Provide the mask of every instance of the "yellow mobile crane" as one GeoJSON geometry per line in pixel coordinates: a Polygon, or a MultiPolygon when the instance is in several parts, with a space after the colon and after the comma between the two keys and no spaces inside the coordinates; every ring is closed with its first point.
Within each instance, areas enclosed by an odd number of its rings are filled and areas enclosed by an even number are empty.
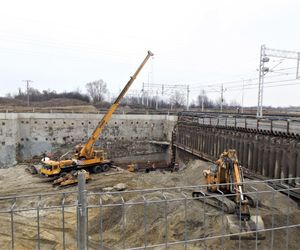
{"type": "Polygon", "coordinates": [[[115,101],[111,106],[102,119],[86,143],[83,145],[80,144],[75,147],[76,152],[72,159],[68,160],[64,160],[54,161],[48,158],[44,157],[42,160],[42,167],[40,171],[41,174],[48,177],[53,177],[58,176],[70,171],[82,169],[86,169],[95,173],[103,172],[108,170],[112,163],[111,160],[107,159],[106,154],[103,150],[98,150],[94,149],[93,145],[100,135],[106,125],[110,119],[113,113],[117,108],[121,100],[124,96],[148,60],[154,54],[149,50],[147,55],[132,77],[130,79],[115,101]]]}

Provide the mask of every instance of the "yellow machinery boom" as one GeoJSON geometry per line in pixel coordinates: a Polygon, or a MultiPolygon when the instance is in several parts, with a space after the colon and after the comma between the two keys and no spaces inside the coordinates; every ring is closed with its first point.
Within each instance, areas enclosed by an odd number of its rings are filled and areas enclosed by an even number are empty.
{"type": "Polygon", "coordinates": [[[76,145],[76,153],[71,160],[65,160],[55,161],[48,159],[44,158],[42,161],[43,166],[40,171],[42,175],[49,176],[57,176],[64,172],[69,172],[73,170],[85,168],[91,170],[95,173],[106,171],[111,165],[111,161],[106,158],[106,153],[102,150],[95,150],[93,146],[96,140],[97,140],[104,128],[111,118],[112,115],[119,105],[120,102],[148,60],[154,54],[150,51],[148,51],[147,55],[143,61],[134,74],[127,83],[115,101],[111,106],[102,119],[90,137],[84,145],[76,145]]]}
{"type": "Polygon", "coordinates": [[[82,148],[79,153],[78,156],[79,159],[89,159],[93,158],[93,146],[95,142],[101,133],[103,129],[110,119],[112,115],[117,108],[121,100],[124,96],[134,81],[141,70],[148,60],[154,54],[150,51],[148,51],[148,53],[146,57],[142,63],[131,78],[130,79],[124,88],[110,108],[104,116],[99,124],[95,129],[91,136],[86,143],[82,148]]]}

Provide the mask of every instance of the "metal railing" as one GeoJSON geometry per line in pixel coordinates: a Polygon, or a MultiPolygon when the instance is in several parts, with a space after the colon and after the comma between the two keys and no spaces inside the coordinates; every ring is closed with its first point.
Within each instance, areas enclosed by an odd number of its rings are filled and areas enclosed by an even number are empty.
{"type": "Polygon", "coordinates": [[[242,231],[241,223],[238,231],[233,232],[228,229],[228,215],[225,211],[223,202],[219,210],[209,205],[211,199],[225,200],[233,195],[223,193],[220,189],[219,193],[201,197],[192,197],[192,190],[206,192],[207,185],[175,187],[112,192],[97,192],[87,191],[82,176],[77,192],[56,192],[40,194],[0,197],[0,249],[135,249],[221,249],[241,249],[246,246],[255,249],[296,249],[295,246],[299,246],[300,212],[295,201],[289,198],[291,192],[299,191],[299,178],[293,178],[296,185],[292,187],[285,185],[291,179],[276,179],[260,181],[247,181],[243,183],[246,191],[245,195],[254,197],[258,200],[250,210],[254,221],[258,222],[260,215],[266,227],[248,231],[242,231]],[[276,190],[267,184],[281,183],[282,189],[276,190]],[[253,236],[253,240],[244,240],[244,236],[253,236]],[[280,194],[284,190],[288,195],[280,194]],[[265,239],[260,239],[263,234],[265,239]]]}
{"type": "Polygon", "coordinates": [[[239,128],[248,130],[265,131],[269,131],[276,134],[276,133],[293,134],[300,135],[300,117],[276,116],[267,116],[263,118],[258,118],[254,116],[246,115],[240,115],[218,114],[194,113],[181,113],[180,120],[183,121],[192,121],[199,124],[203,125],[216,126],[229,127],[237,129],[239,128]]]}

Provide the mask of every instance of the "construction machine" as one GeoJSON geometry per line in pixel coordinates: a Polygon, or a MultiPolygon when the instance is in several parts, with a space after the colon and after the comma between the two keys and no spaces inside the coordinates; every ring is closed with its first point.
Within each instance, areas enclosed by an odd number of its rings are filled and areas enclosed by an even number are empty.
{"type": "Polygon", "coordinates": [[[164,172],[165,171],[176,172],[179,170],[179,166],[177,162],[173,163],[168,163],[164,161],[159,161],[161,162],[156,161],[156,162],[147,161],[146,163],[141,162],[137,164],[138,163],[132,163],[127,165],[127,171],[132,172],[142,172],[149,173],[153,171],[160,171],[164,172]]]}
{"type": "Polygon", "coordinates": [[[230,150],[223,152],[218,160],[208,170],[204,170],[203,173],[207,186],[207,190],[194,190],[192,196],[207,204],[222,210],[229,214],[235,214],[226,216],[230,233],[234,235],[230,239],[264,239],[265,237],[264,233],[260,232],[256,233],[257,231],[264,229],[264,224],[261,216],[250,214],[250,207],[258,207],[258,202],[253,194],[245,192],[243,183],[244,179],[242,168],[239,163],[235,149],[230,149],[230,150]]]}
{"type": "Polygon", "coordinates": [[[61,160],[57,161],[49,159],[48,157],[44,157],[42,161],[42,167],[40,170],[41,175],[48,177],[52,177],[59,176],[67,172],[75,170],[85,169],[94,173],[97,173],[106,171],[110,168],[112,164],[111,160],[107,159],[107,154],[102,150],[98,150],[94,148],[94,144],[101,134],[105,126],[110,120],[112,115],[119,105],[120,102],[148,60],[154,54],[150,51],[148,51],[147,55],[143,61],[134,74],[127,83],[115,101],[108,110],[85,144],[83,145],[80,144],[75,147],[75,153],[71,159],[61,160]]]}
{"type": "Polygon", "coordinates": [[[90,174],[89,172],[83,169],[81,170],[77,170],[79,171],[74,170],[70,172],[66,173],[63,174],[65,175],[61,175],[58,179],[54,180],[53,185],[54,186],[63,187],[71,185],[74,185],[78,183],[78,176],[79,172],[82,172],[84,175],[85,181],[87,182],[91,179],[90,174]]]}

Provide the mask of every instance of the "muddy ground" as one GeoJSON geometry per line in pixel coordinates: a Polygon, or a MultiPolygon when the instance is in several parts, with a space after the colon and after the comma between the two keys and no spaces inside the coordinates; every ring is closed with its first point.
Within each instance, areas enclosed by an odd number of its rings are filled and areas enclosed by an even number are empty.
{"type": "MultiPolygon", "coordinates": [[[[105,207],[99,208],[100,201],[98,193],[104,188],[113,186],[119,183],[125,183],[129,190],[149,189],[165,187],[176,187],[203,184],[202,172],[210,163],[198,160],[191,160],[181,165],[181,170],[175,173],[159,171],[147,173],[134,173],[112,170],[105,174],[92,175],[92,180],[87,185],[89,193],[88,201],[91,206],[88,210],[88,233],[89,249],[117,249],[136,247],[142,247],[146,244],[162,244],[167,240],[171,242],[215,236],[228,233],[226,218],[219,210],[195,200],[187,200],[187,205],[185,210],[183,195],[179,190],[164,191],[165,198],[177,200],[166,203],[163,194],[158,191],[153,191],[143,195],[149,203],[145,204],[140,192],[122,195],[128,205],[123,206],[119,195],[109,194],[101,195],[101,201],[105,205],[114,203],[114,207],[105,207]],[[134,202],[139,203],[138,205],[131,204],[134,202]],[[143,216],[146,211],[147,217],[143,216]]],[[[33,249],[37,247],[38,227],[37,212],[40,216],[40,249],[62,249],[63,240],[62,223],[62,207],[48,209],[52,206],[61,205],[63,198],[62,192],[76,192],[65,195],[65,207],[64,217],[65,239],[66,249],[76,249],[76,211],[75,205],[77,187],[71,187],[61,190],[54,189],[50,182],[46,182],[38,177],[33,177],[24,171],[25,165],[19,165],[10,169],[0,169],[0,196],[34,194],[54,192],[52,196],[42,197],[39,203],[40,209],[21,212],[17,209],[37,207],[38,198],[26,198],[18,199],[13,213],[0,213],[0,249],[10,249],[12,232],[11,215],[14,219],[13,228],[15,249],[33,249]]],[[[271,188],[264,184],[252,185],[261,191],[269,191],[269,193],[263,193],[259,194],[260,203],[257,211],[262,217],[267,228],[284,226],[288,223],[293,224],[300,224],[300,212],[296,202],[279,193],[270,193],[271,188]]],[[[266,232],[266,239],[257,241],[258,249],[271,249],[272,245],[276,249],[286,249],[288,243],[289,249],[299,249],[300,239],[300,228],[291,228],[287,231],[286,229],[266,232]]],[[[255,240],[231,240],[227,237],[222,242],[222,238],[191,242],[187,245],[187,249],[221,249],[222,243],[226,249],[255,249],[256,244],[255,240]]],[[[14,200],[0,201],[0,210],[9,209],[14,200]]],[[[184,244],[168,246],[168,249],[185,249],[184,244]]],[[[187,196],[191,198],[191,189],[182,190],[187,196]]],[[[151,249],[165,249],[165,246],[159,246],[151,249]]],[[[251,209],[251,214],[256,214],[256,209],[251,209]]]]}

